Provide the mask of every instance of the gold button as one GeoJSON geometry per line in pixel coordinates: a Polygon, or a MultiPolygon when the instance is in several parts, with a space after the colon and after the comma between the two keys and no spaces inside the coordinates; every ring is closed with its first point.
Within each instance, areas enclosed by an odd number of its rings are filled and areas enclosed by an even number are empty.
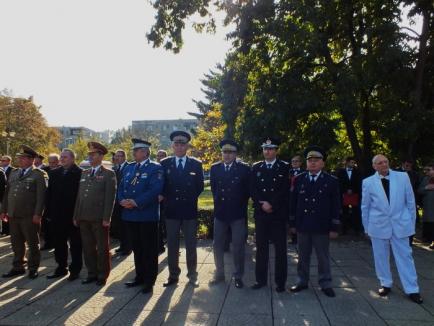
{"type": "Polygon", "coordinates": [[[266,189],[263,189],[263,192],[266,192],[266,189]]]}
{"type": "Polygon", "coordinates": [[[312,201],[315,202],[315,198],[313,198],[312,201]]]}

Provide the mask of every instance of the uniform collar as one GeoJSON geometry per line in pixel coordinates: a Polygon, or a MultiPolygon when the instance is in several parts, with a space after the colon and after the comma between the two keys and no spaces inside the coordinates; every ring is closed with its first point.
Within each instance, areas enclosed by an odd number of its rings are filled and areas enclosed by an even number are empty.
{"type": "MultiPolygon", "coordinates": [[[[321,169],[319,172],[315,174],[315,181],[318,179],[322,172],[321,169]]],[[[314,174],[309,171],[308,173],[309,179],[309,181],[314,174]]]]}
{"type": "Polygon", "coordinates": [[[150,159],[149,158],[141,162],[136,162],[136,164],[139,163],[140,164],[140,168],[149,163],[150,159]]]}
{"type": "Polygon", "coordinates": [[[91,167],[91,172],[93,169],[95,175],[101,168],[101,165],[99,165],[95,167],[91,167]]]}
{"type": "Polygon", "coordinates": [[[266,166],[267,168],[269,164],[271,164],[271,168],[273,167],[277,160],[277,158],[276,158],[272,161],[268,161],[264,160],[264,162],[266,166]]]}

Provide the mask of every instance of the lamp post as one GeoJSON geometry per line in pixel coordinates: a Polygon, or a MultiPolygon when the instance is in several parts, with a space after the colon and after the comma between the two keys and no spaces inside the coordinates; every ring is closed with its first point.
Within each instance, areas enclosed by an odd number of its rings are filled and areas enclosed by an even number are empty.
{"type": "Polygon", "coordinates": [[[6,130],[2,132],[2,136],[6,138],[6,155],[9,155],[10,142],[11,138],[15,137],[15,133],[16,134],[14,131],[10,131],[8,127],[6,127],[6,130]]]}

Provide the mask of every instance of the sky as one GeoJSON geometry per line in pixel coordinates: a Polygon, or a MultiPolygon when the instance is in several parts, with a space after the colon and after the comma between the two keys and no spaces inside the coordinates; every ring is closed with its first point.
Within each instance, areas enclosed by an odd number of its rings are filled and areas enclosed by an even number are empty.
{"type": "Polygon", "coordinates": [[[97,131],[108,129],[113,130],[129,126],[133,120],[191,118],[186,112],[198,112],[191,99],[203,99],[200,79],[219,62],[223,62],[231,43],[224,39],[228,29],[220,27],[215,35],[199,34],[190,29],[185,32],[184,47],[178,55],[162,49],[153,49],[144,36],[153,24],[155,12],[147,0],[0,0],[0,89],[11,89],[14,96],[32,97],[51,126],[84,126],[97,131]]]}

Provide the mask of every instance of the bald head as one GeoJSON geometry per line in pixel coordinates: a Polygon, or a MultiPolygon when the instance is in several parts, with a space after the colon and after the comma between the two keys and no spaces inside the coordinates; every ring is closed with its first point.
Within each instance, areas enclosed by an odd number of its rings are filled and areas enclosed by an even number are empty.
{"type": "Polygon", "coordinates": [[[386,176],[389,172],[389,161],[385,155],[381,154],[378,154],[373,157],[372,162],[374,170],[375,170],[381,175],[386,176]]]}

